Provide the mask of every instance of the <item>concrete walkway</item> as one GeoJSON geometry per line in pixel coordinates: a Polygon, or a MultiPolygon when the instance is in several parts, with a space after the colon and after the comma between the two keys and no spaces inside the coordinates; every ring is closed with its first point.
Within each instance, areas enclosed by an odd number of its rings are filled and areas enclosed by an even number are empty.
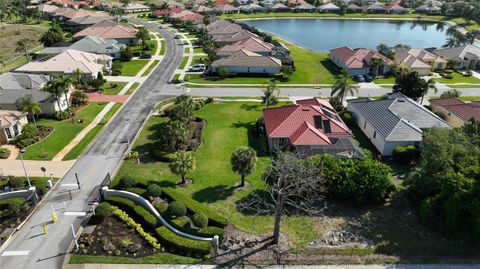
{"type": "Polygon", "coordinates": [[[104,77],[107,81],[118,82],[137,82],[141,83],[145,81],[148,78],[146,77],[142,77],[124,76],[104,76],[104,77]]]}
{"type": "Polygon", "coordinates": [[[86,93],[86,94],[88,97],[89,102],[107,102],[124,103],[128,100],[129,96],[127,95],[109,95],[101,94],[97,92],[93,92],[91,93],[86,93]]]}
{"type": "MultiPolygon", "coordinates": [[[[186,74],[186,72],[191,65],[193,61],[193,55],[194,57],[193,49],[194,51],[193,46],[190,39],[186,36],[186,33],[180,33],[183,39],[181,39],[187,41],[187,47],[189,51],[188,55],[188,59],[186,64],[183,69],[179,70],[181,71],[177,73],[180,73],[179,80],[183,80],[186,74]]],[[[184,50],[185,52],[185,48],[184,46],[184,50]]],[[[185,56],[185,53],[184,54],[185,56]]]]}
{"type": "MultiPolygon", "coordinates": [[[[44,174],[41,170],[41,166],[42,167],[46,168],[45,176],[50,176],[50,173],[53,173],[53,176],[60,178],[64,176],[72,166],[76,160],[64,161],[43,161],[25,160],[24,162],[27,172],[29,176],[44,176],[44,174]]],[[[25,176],[24,170],[22,164],[20,160],[12,160],[8,159],[6,160],[0,160],[0,175],[5,176],[11,175],[14,176],[25,176]]]]}
{"type": "Polygon", "coordinates": [[[87,126],[80,132],[77,135],[72,141],[53,157],[52,161],[61,161],[77,144],[81,142],[81,141],[88,133],[91,130],[100,123],[108,111],[112,108],[115,103],[111,102],[104,107],[104,108],[92,121],[88,126],[87,126]]]}
{"type": "MultiPolygon", "coordinates": [[[[247,265],[244,264],[240,265],[232,266],[228,268],[255,269],[261,268],[270,269],[282,269],[286,268],[297,269],[374,269],[450,269],[480,269],[480,265],[476,264],[416,264],[378,265],[374,264],[364,265],[273,265],[269,266],[253,265],[247,265]]],[[[142,269],[181,269],[185,268],[194,269],[206,269],[221,268],[214,265],[199,265],[195,264],[191,265],[166,265],[144,264],[140,265],[130,264],[69,264],[63,267],[65,269],[127,269],[141,268],[142,269]]]]}

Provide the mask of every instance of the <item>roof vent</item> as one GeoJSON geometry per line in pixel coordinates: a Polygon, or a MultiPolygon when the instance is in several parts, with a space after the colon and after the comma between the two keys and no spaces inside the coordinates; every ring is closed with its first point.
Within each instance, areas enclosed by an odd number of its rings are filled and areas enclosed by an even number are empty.
{"type": "Polygon", "coordinates": [[[310,111],[310,108],[306,106],[304,106],[303,108],[302,106],[302,111],[310,111]]]}
{"type": "Polygon", "coordinates": [[[316,115],[313,117],[314,121],[314,125],[316,129],[323,129],[322,118],[321,116],[317,115],[316,115]]]}
{"type": "Polygon", "coordinates": [[[403,99],[397,99],[399,103],[400,102],[405,102],[405,100],[403,99]]]}

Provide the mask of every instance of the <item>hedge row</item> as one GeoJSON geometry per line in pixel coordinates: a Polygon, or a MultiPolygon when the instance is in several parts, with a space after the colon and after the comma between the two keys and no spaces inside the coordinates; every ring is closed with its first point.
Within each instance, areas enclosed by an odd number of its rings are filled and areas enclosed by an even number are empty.
{"type": "Polygon", "coordinates": [[[224,232],[223,228],[211,226],[196,230],[191,228],[190,225],[190,220],[189,218],[185,216],[186,217],[182,217],[174,219],[170,221],[171,225],[180,230],[190,234],[199,236],[204,237],[213,237],[214,235],[218,235],[221,242],[224,232]]]}
{"type": "Polygon", "coordinates": [[[155,230],[160,241],[165,247],[169,247],[177,251],[181,255],[193,257],[197,258],[201,258],[209,254],[211,246],[209,242],[203,241],[199,241],[186,238],[176,234],[167,228],[163,226],[155,230]]]}
{"type": "Polygon", "coordinates": [[[168,197],[171,200],[180,201],[185,204],[188,210],[192,213],[202,213],[206,215],[209,219],[209,223],[214,226],[224,227],[228,225],[228,220],[221,215],[211,210],[207,207],[200,203],[192,199],[188,196],[174,190],[170,188],[163,188],[162,190],[164,195],[168,197]]]}
{"type": "Polygon", "coordinates": [[[111,203],[118,206],[124,210],[131,214],[134,214],[142,220],[147,225],[153,228],[157,228],[160,224],[157,218],[147,210],[141,206],[134,203],[133,201],[126,199],[118,197],[108,197],[106,200],[111,203]]]}

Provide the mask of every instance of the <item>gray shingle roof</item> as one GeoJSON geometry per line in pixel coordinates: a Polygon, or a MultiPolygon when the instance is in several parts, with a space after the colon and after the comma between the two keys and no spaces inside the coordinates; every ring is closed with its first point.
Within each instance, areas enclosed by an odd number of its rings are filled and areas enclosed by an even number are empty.
{"type": "Polygon", "coordinates": [[[92,36],[88,36],[74,43],[67,47],[48,47],[37,53],[40,54],[58,54],[68,49],[72,49],[98,54],[115,54],[119,52],[121,47],[125,47],[125,45],[119,43],[114,39],[105,39],[100,37],[92,36]]]}
{"type": "Polygon", "coordinates": [[[400,93],[394,93],[384,100],[376,100],[362,99],[348,100],[348,105],[354,108],[371,124],[378,133],[388,141],[422,141],[422,129],[426,129],[435,127],[446,128],[452,127],[440,118],[422,106],[400,93]]]}
{"type": "Polygon", "coordinates": [[[17,100],[19,98],[27,94],[31,94],[34,101],[37,102],[42,102],[50,98],[50,94],[42,91],[40,89],[43,85],[49,81],[50,77],[45,75],[41,75],[20,73],[9,73],[0,74],[0,103],[5,104],[14,104],[17,100]]]}

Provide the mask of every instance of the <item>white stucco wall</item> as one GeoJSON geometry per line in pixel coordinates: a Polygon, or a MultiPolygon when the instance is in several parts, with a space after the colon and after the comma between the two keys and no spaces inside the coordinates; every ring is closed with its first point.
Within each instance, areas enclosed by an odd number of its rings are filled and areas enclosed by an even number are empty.
{"type": "Polygon", "coordinates": [[[246,74],[250,73],[255,74],[267,74],[272,75],[276,74],[280,72],[280,67],[254,67],[234,66],[223,66],[231,73],[235,73],[246,74]]]}

